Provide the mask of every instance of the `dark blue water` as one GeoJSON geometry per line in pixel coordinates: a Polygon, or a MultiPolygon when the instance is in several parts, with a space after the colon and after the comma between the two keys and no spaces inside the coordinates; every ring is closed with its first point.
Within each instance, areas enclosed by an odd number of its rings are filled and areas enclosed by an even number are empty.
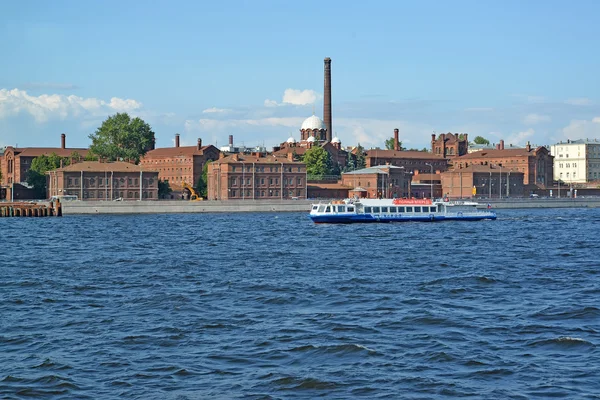
{"type": "Polygon", "coordinates": [[[0,219],[0,398],[88,398],[191,399],[396,398],[421,399],[467,397],[487,399],[600,398],[600,240],[598,236],[600,209],[498,211],[498,221],[353,225],[313,225],[305,214],[208,214],[0,219]]]}

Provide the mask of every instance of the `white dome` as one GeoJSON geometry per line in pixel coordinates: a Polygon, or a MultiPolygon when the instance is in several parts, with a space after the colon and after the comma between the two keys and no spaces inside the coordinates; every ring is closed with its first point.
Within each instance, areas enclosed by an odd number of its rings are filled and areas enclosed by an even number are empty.
{"type": "Polygon", "coordinates": [[[296,143],[296,141],[291,135],[290,138],[288,138],[286,142],[290,144],[296,143]]]}
{"type": "Polygon", "coordinates": [[[308,118],[302,123],[301,130],[315,130],[313,129],[321,130],[321,129],[325,130],[326,128],[325,124],[324,123],[321,119],[314,115],[312,115],[312,116],[308,118]]]}
{"type": "Polygon", "coordinates": [[[315,142],[315,138],[314,136],[310,136],[307,140],[307,142],[315,142]]]}
{"type": "Polygon", "coordinates": [[[335,137],[331,140],[331,143],[341,143],[340,139],[337,136],[335,137]]]}

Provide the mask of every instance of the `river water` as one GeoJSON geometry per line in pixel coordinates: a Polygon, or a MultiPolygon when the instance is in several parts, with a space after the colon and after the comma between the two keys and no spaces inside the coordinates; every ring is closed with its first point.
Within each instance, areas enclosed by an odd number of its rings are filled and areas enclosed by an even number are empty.
{"type": "Polygon", "coordinates": [[[350,225],[314,225],[305,214],[279,213],[86,216],[0,219],[0,398],[155,399],[203,399],[386,398],[427,399],[465,397],[487,399],[600,398],[600,252],[598,232],[600,209],[499,210],[497,221],[350,225]]]}

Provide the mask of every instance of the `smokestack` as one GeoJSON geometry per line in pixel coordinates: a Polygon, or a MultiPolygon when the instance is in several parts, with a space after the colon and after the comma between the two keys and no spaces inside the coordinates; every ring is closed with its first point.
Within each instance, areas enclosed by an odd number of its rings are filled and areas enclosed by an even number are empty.
{"type": "Polygon", "coordinates": [[[180,147],[180,134],[176,133],[178,134],[175,134],[175,146],[176,148],[180,147]]]}
{"type": "Polygon", "coordinates": [[[232,147],[233,145],[233,135],[229,135],[229,146],[232,147]]]}
{"type": "Polygon", "coordinates": [[[500,140],[500,150],[504,150],[504,140],[500,140]]]}
{"type": "Polygon", "coordinates": [[[202,146],[202,139],[200,138],[198,138],[197,143],[197,149],[200,150],[201,150],[202,146]]]}
{"type": "Polygon", "coordinates": [[[399,151],[400,150],[399,143],[399,129],[395,128],[397,129],[394,129],[394,149],[395,151],[399,151]]]}
{"type": "Polygon", "coordinates": [[[324,122],[326,126],[327,130],[326,135],[326,141],[331,142],[332,138],[332,115],[331,92],[331,59],[328,57],[324,59],[324,97],[323,112],[324,122]]]}
{"type": "Polygon", "coordinates": [[[66,134],[62,133],[61,136],[61,148],[64,149],[66,148],[66,134]]]}

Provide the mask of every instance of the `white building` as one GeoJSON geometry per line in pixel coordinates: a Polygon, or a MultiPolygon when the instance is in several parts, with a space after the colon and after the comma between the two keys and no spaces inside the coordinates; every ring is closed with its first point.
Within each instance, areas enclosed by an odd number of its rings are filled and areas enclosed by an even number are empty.
{"type": "Polygon", "coordinates": [[[559,180],[565,183],[584,183],[592,181],[600,180],[600,142],[597,138],[593,140],[585,139],[579,140],[569,140],[565,143],[562,142],[551,146],[551,155],[554,156],[554,180],[559,180]]]}

